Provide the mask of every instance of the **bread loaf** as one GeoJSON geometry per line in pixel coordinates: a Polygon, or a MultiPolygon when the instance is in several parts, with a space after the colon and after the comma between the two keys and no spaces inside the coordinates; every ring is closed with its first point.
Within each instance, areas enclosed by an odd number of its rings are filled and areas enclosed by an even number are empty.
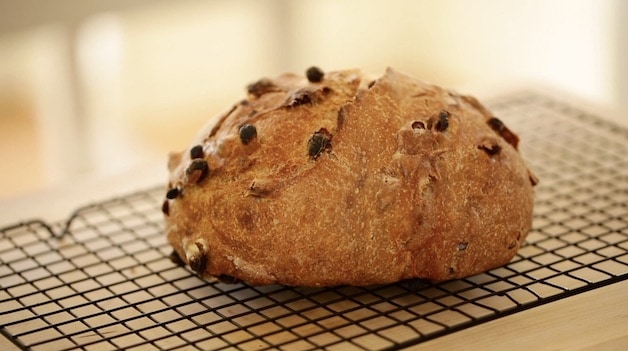
{"type": "Polygon", "coordinates": [[[280,284],[299,286],[368,285],[418,278],[438,281],[470,276],[504,264],[513,258],[531,228],[534,179],[518,151],[518,137],[475,99],[414,79],[389,68],[381,78],[372,79],[357,70],[326,72],[312,67],[305,75],[285,74],[273,79],[264,78],[248,86],[248,96],[206,126],[186,151],[169,155],[170,178],[163,208],[167,237],[179,259],[203,276],[229,282],[244,281],[255,285],[280,284]]]}

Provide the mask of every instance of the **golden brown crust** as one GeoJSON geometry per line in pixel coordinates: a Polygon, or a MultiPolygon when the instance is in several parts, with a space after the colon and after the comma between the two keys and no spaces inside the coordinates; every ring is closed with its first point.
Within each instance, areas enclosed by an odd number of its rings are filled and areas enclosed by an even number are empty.
{"type": "Polygon", "coordinates": [[[321,82],[308,82],[305,77],[287,74],[274,79],[265,79],[248,86],[249,96],[203,130],[196,141],[183,153],[171,155],[169,191],[165,213],[167,238],[182,260],[203,275],[243,280],[253,284],[279,284],[311,286],[382,284],[415,277],[433,280],[443,280],[468,276],[505,264],[513,257],[530,229],[533,203],[533,185],[528,171],[506,127],[495,128],[493,116],[473,98],[459,95],[388,69],[384,76],[372,82],[358,71],[327,72],[321,82]]]}

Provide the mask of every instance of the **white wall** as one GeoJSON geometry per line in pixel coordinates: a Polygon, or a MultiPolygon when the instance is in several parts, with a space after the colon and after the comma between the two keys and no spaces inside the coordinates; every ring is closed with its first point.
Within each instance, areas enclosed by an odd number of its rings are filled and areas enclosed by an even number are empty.
{"type": "MultiPolygon", "coordinates": [[[[42,172],[51,183],[70,180],[86,172],[106,173],[126,169],[149,159],[161,160],[168,151],[183,148],[202,123],[244,96],[244,85],[263,76],[271,76],[287,70],[302,72],[313,63],[327,70],[357,67],[378,74],[389,65],[426,80],[452,88],[518,82],[549,85],[600,103],[628,107],[628,45],[625,37],[628,3],[620,0],[450,0],[428,1],[288,0],[130,1],[88,2],[77,0],[58,0],[53,7],[46,0],[0,1],[0,98],[19,94],[33,104],[40,130],[41,152],[45,160],[42,172]],[[57,127],[70,122],[68,129],[57,127]]],[[[0,118],[12,118],[4,114],[0,105],[0,118]]]]}
{"type": "Polygon", "coordinates": [[[310,61],[325,66],[360,66],[381,72],[386,65],[392,65],[438,83],[452,86],[469,81],[542,81],[609,104],[614,102],[615,75],[617,64],[616,51],[618,36],[615,13],[618,4],[614,1],[578,0],[476,0],[406,1],[402,0],[370,1],[367,7],[363,1],[324,0],[299,2],[293,7],[294,31],[290,37],[294,54],[291,69],[298,69],[310,61]]]}

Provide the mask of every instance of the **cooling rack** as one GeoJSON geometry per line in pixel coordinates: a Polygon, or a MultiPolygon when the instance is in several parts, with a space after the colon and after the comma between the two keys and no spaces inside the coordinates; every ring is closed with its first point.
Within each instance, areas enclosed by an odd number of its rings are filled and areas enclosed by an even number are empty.
{"type": "Polygon", "coordinates": [[[628,131],[591,114],[535,92],[520,92],[489,101],[491,110],[522,136],[521,151],[540,180],[537,191],[533,229],[521,250],[508,265],[473,277],[438,284],[419,281],[368,287],[342,287],[319,289],[278,286],[255,287],[242,284],[209,283],[168,259],[171,249],[164,239],[161,209],[164,187],[153,188],[78,208],[66,222],[51,223],[35,220],[0,229],[0,331],[21,349],[38,350],[167,350],[255,350],[278,349],[303,350],[396,350],[530,308],[627,279],[628,273],[628,131]]]}

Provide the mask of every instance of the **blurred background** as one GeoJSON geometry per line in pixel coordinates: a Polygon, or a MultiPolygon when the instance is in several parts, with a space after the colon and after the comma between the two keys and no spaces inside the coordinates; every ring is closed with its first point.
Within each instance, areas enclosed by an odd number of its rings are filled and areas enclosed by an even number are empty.
{"type": "Polygon", "coordinates": [[[165,164],[167,152],[183,149],[206,121],[245,96],[245,85],[264,76],[273,76],[285,71],[302,72],[312,64],[327,70],[358,68],[379,75],[389,66],[429,82],[470,93],[458,88],[479,85],[509,86],[516,83],[549,86],[604,105],[628,108],[628,2],[620,0],[511,0],[367,1],[335,0],[300,1],[278,0],[114,0],[100,1],[78,0],[0,0],[0,197],[10,197],[95,175],[115,174],[156,161],[165,164]]]}

